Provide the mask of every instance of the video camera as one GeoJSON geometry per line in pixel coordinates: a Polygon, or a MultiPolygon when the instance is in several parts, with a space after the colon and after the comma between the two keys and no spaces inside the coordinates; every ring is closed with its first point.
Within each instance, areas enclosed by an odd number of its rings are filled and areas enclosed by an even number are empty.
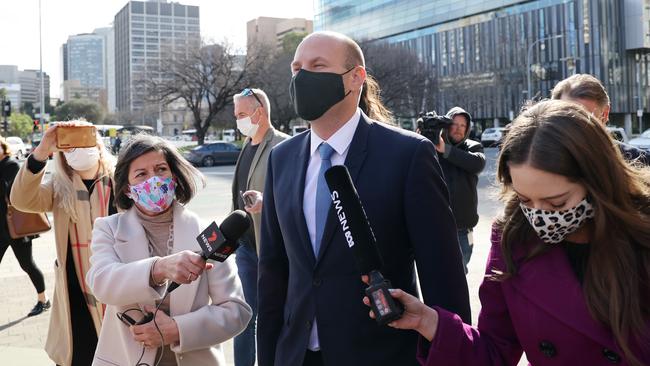
{"type": "Polygon", "coordinates": [[[442,129],[448,129],[452,125],[453,121],[449,118],[443,115],[439,115],[434,111],[429,111],[431,112],[421,113],[417,121],[417,127],[421,135],[427,138],[435,144],[436,146],[439,142],[439,138],[441,134],[442,129]]]}

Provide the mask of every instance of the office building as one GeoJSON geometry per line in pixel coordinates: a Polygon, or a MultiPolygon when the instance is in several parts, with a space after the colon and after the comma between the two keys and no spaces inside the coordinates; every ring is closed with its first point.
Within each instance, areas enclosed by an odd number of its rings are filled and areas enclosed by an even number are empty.
{"type": "Polygon", "coordinates": [[[119,111],[143,111],[150,107],[159,110],[157,104],[152,107],[147,99],[145,80],[157,74],[160,70],[160,62],[161,58],[185,55],[194,47],[200,47],[200,30],[199,7],[167,2],[163,0],[158,1],[130,1],[116,14],[114,22],[115,46],[115,68],[116,106],[119,111]]]}
{"type": "Polygon", "coordinates": [[[611,122],[625,126],[627,131],[637,133],[648,126],[650,99],[650,14],[646,0],[609,1],[605,0],[478,0],[458,1],[428,0],[400,0],[392,1],[372,0],[361,2],[350,0],[316,0],[315,5],[315,29],[342,32],[360,41],[383,42],[413,50],[422,62],[431,66],[434,82],[427,99],[427,109],[445,111],[455,105],[461,105],[485,125],[508,123],[516,115],[524,101],[531,97],[548,97],[552,88],[558,81],[575,73],[591,73],[603,82],[611,98],[611,122]]]}
{"type": "Polygon", "coordinates": [[[62,61],[67,67],[67,72],[64,72],[63,91],[63,97],[66,102],[73,98],[80,98],[95,101],[107,109],[107,99],[99,96],[106,96],[107,75],[106,64],[106,54],[105,37],[101,35],[92,33],[69,36],[67,43],[62,47],[66,55],[62,61]]]}
{"type": "Polygon", "coordinates": [[[302,18],[284,18],[258,17],[247,22],[247,52],[251,53],[255,47],[262,47],[273,50],[282,48],[282,39],[289,33],[313,33],[313,21],[302,18]]]}

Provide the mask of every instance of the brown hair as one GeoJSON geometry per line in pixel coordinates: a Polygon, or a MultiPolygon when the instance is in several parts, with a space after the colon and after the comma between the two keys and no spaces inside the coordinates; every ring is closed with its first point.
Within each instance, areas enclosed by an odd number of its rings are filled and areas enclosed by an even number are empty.
{"type": "Polygon", "coordinates": [[[592,100],[602,107],[610,105],[610,99],[602,83],[595,77],[589,74],[575,74],[559,82],[553,89],[551,95],[552,99],[561,99],[565,96],[572,100],[583,99],[592,100]]]}
{"type": "MultiPolygon", "coordinates": [[[[381,89],[377,81],[370,74],[366,74],[366,79],[362,87],[359,104],[359,108],[371,119],[391,124],[394,124],[393,114],[383,103],[381,99],[381,89]]],[[[348,37],[341,35],[346,48],[345,68],[350,69],[356,66],[361,66],[365,68],[365,61],[363,53],[360,47],[355,41],[348,37]]]]}
{"type": "Polygon", "coordinates": [[[136,159],[144,154],[154,151],[162,152],[176,181],[175,197],[178,202],[185,204],[191,200],[197,191],[199,181],[205,186],[205,180],[202,174],[185,159],[179,153],[175,147],[162,138],[145,134],[139,134],[131,139],[123,149],[121,149],[115,168],[114,178],[115,184],[115,202],[118,207],[125,210],[131,208],[134,204],[133,200],[126,195],[129,186],[128,175],[131,163],[136,159]]]}
{"type": "MultiPolygon", "coordinates": [[[[591,225],[590,254],[584,277],[583,291],[590,314],[609,328],[632,366],[641,364],[632,353],[629,340],[631,336],[643,343],[648,335],[646,327],[650,314],[647,306],[650,290],[650,170],[626,164],[608,133],[578,104],[556,100],[541,102],[525,110],[515,119],[504,141],[498,163],[497,177],[502,187],[502,196],[506,205],[504,215],[497,220],[497,224],[502,230],[502,248],[507,270],[502,279],[516,275],[517,270],[513,254],[530,244],[535,234],[519,207],[519,201],[511,188],[512,182],[508,165],[528,164],[537,169],[564,176],[585,187],[595,209],[595,216],[591,225]]],[[[543,254],[548,245],[540,243],[529,249],[527,259],[543,254]]]]}
{"type": "Polygon", "coordinates": [[[2,149],[4,154],[8,156],[12,155],[12,152],[10,147],[6,141],[5,138],[1,137],[0,138],[0,146],[2,149]]]}

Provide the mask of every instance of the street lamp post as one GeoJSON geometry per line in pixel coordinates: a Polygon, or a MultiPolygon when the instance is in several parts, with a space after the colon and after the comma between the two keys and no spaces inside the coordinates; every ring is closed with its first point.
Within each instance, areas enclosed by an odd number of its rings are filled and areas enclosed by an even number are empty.
{"type": "Polygon", "coordinates": [[[41,0],[39,0],[39,42],[40,76],[40,114],[39,118],[41,127],[44,133],[44,121],[45,107],[45,103],[44,92],[45,94],[44,85],[44,78],[42,66],[42,31],[41,8],[41,0]]]}
{"type": "Polygon", "coordinates": [[[529,45],[527,53],[527,95],[528,99],[532,99],[531,75],[531,57],[533,47],[538,43],[553,39],[562,38],[565,36],[561,34],[559,35],[550,36],[541,38],[529,45]]]}

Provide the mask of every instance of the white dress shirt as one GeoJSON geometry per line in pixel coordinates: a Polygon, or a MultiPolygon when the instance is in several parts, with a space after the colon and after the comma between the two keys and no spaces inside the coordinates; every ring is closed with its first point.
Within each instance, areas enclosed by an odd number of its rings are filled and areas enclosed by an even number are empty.
{"type": "MultiPolygon", "coordinates": [[[[316,206],[316,196],[319,170],[321,165],[321,160],[318,148],[322,142],[326,142],[335,150],[331,157],[331,166],[344,165],[354,134],[360,121],[361,112],[358,107],[352,118],[348,121],[326,141],[315,134],[313,129],[311,130],[310,153],[310,158],[306,173],[303,201],[303,210],[312,246],[314,249],[316,238],[316,220],[315,216],[316,206]]],[[[316,318],[314,320],[307,349],[314,351],[320,350],[317,329],[316,318]]],[[[318,252],[314,255],[318,258],[318,252]]]]}

